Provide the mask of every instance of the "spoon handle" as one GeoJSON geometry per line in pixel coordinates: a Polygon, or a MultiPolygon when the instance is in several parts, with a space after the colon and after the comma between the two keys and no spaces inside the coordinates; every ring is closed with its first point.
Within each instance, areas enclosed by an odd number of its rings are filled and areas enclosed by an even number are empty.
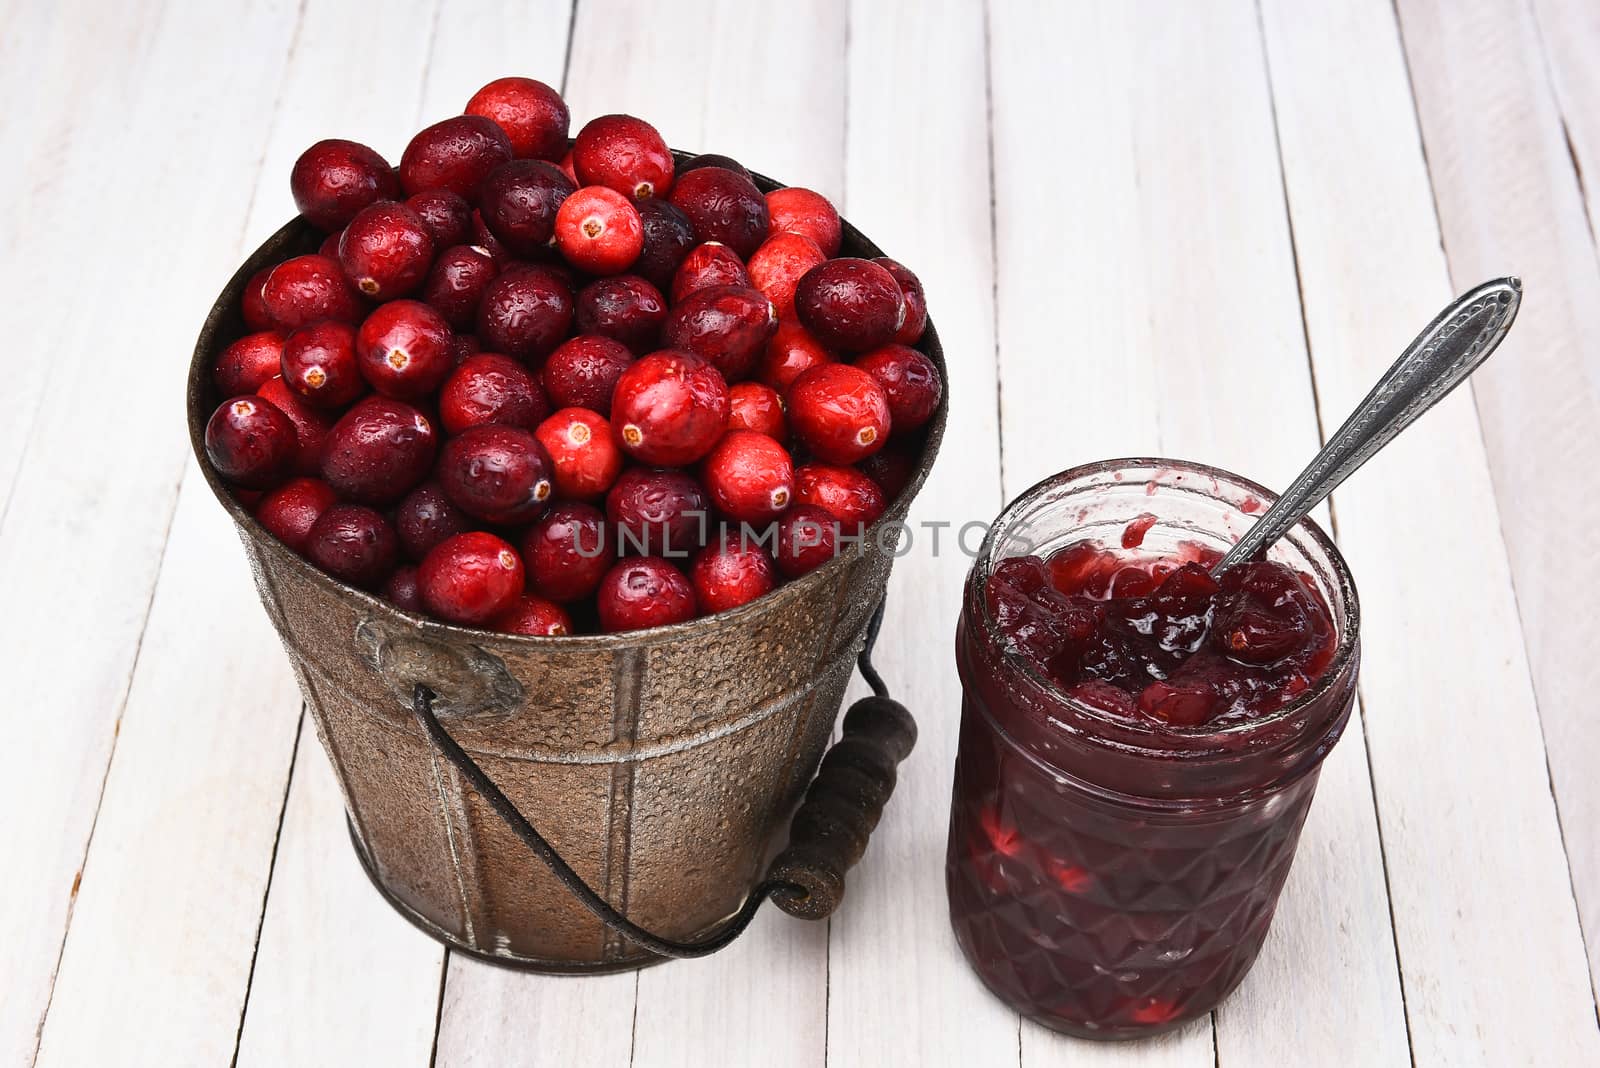
{"type": "Polygon", "coordinates": [[[1516,316],[1521,297],[1521,280],[1511,277],[1485,282],[1453,301],[1417,336],[1292,484],[1211,571],[1214,576],[1255,557],[1276,542],[1357,469],[1476,370],[1499,345],[1516,316]]]}

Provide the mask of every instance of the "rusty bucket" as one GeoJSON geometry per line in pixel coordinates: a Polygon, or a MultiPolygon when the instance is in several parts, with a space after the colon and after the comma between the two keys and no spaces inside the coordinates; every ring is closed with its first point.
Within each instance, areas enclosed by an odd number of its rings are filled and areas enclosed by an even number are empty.
{"type": "MultiPolygon", "coordinates": [[[[256,249],[223,290],[203,326],[188,375],[190,436],[206,480],[237,526],[263,603],[284,644],[341,787],[356,851],[376,886],[396,909],[440,941],[493,962],[561,973],[633,968],[660,958],[595,915],[530,847],[413,714],[419,684],[436,694],[432,712],[453,741],[610,909],[665,939],[694,940],[735,917],[761,884],[781,830],[804,794],[813,834],[854,837],[836,871],[857,859],[893,780],[893,760],[883,789],[870,782],[867,817],[829,802],[823,777],[812,783],[854,662],[885,589],[895,546],[894,532],[932,464],[942,434],[946,401],[928,426],[914,477],[862,544],[815,571],[739,609],[677,625],[618,635],[529,638],[462,628],[419,617],[325,575],[268,534],[226,488],[204,455],[203,425],[219,401],[209,376],[219,350],[246,331],[237,308],[244,283],[260,267],[315,248],[320,236],[297,218],[256,249]]],[[[839,782],[868,781],[851,763],[874,765],[874,753],[861,750],[823,763],[839,782]]],[[[842,255],[878,256],[880,251],[846,223],[842,255]]],[[[945,372],[942,354],[931,323],[919,347],[945,372]]]]}

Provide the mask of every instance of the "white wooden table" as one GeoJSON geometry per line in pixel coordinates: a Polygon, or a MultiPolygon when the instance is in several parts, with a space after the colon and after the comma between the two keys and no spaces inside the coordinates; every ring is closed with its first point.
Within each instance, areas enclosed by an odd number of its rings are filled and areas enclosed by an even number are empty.
{"type": "Polygon", "coordinates": [[[1174,0],[1168,3],[858,0],[459,3],[262,0],[241,7],[190,0],[6,0],[1,4],[0,599],[7,710],[0,811],[0,1065],[955,1065],[1600,1064],[1600,775],[1596,464],[1600,461],[1600,264],[1600,18],[1595,0],[1174,0]],[[1099,457],[1156,453],[1206,460],[1280,486],[1451,291],[1514,270],[1528,287],[1516,332],[1478,378],[1337,494],[1331,519],[1360,584],[1365,609],[1361,715],[1329,761],[1271,937],[1246,984],[1211,1017],[1159,1041],[1106,1048],[1065,1039],[1020,1021],[979,988],[948,933],[941,871],[958,696],[950,646],[965,558],[915,552],[896,567],[881,667],[922,719],[922,741],[837,917],[811,926],[769,911],[744,940],[715,958],[600,979],[543,978],[504,972],[447,952],[405,924],[371,891],[349,848],[334,785],[227,521],[189,461],[181,407],[184,368],[205,308],[242,255],[290,216],[289,163],[313,139],[349,135],[396,157],[413,129],[459,110],[478,84],[508,72],[564,83],[576,120],[623,110],[649,116],[676,146],[718,151],[831,196],[868,233],[923,276],[951,365],[952,417],[942,457],[913,520],[985,519],[1039,476],[1099,457]]]}

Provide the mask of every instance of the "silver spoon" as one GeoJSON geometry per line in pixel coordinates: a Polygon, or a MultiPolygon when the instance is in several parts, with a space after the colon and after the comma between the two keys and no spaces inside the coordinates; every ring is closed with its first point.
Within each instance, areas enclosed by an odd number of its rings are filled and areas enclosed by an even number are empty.
{"type": "Polygon", "coordinates": [[[1448,304],[1414,340],[1277,501],[1211,570],[1212,577],[1254,558],[1284,535],[1355,471],[1474,372],[1498,346],[1513,323],[1520,304],[1522,288],[1518,277],[1507,277],[1485,282],[1448,304]]]}

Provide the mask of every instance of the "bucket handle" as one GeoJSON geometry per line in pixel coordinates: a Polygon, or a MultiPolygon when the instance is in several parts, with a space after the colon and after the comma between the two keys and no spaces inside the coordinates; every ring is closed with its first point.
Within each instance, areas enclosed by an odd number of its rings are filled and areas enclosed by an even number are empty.
{"type": "Polygon", "coordinates": [[[436,748],[581,904],[610,930],[660,957],[704,957],[728,945],[749,926],[762,902],[769,898],[788,914],[811,921],[825,918],[835,910],[843,897],[845,872],[859,861],[897,781],[896,767],[914,747],[917,731],[911,712],[888,696],[885,683],[871,662],[871,652],[882,624],[884,605],[881,600],[868,626],[857,666],[874,693],[854,703],[845,716],[840,740],[829,749],[791,822],[789,843],[734,916],[706,936],[687,943],[664,938],[637,925],[621,914],[579,876],[443,727],[432,709],[436,694],[420,682],[413,690],[413,715],[436,748]]]}

